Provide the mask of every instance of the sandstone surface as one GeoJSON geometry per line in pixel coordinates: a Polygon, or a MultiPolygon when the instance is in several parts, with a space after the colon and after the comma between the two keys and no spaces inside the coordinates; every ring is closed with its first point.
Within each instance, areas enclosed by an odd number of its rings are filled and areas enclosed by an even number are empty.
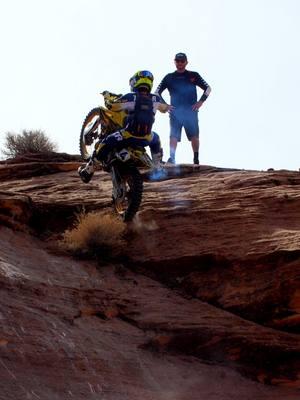
{"type": "Polygon", "coordinates": [[[32,156],[0,163],[0,322],[0,399],[12,400],[31,399],[155,399],[206,400],[241,399],[300,399],[300,173],[295,171],[249,171],[185,165],[166,168],[168,176],[165,180],[153,182],[145,172],[144,196],[141,209],[134,222],[128,225],[125,250],[122,258],[110,261],[81,260],[61,251],[57,244],[63,232],[73,224],[77,214],[83,211],[99,210],[104,213],[111,213],[111,185],[108,173],[97,171],[93,180],[87,186],[79,181],[76,170],[81,161],[76,156],[58,155],[52,158],[32,156]]]}

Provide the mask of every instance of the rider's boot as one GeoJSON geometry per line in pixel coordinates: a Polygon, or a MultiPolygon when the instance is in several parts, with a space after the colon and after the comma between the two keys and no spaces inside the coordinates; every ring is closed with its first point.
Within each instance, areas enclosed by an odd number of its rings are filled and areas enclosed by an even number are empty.
{"type": "Polygon", "coordinates": [[[78,168],[78,172],[81,179],[84,183],[89,183],[94,173],[94,162],[92,158],[91,158],[87,164],[78,168]]]}

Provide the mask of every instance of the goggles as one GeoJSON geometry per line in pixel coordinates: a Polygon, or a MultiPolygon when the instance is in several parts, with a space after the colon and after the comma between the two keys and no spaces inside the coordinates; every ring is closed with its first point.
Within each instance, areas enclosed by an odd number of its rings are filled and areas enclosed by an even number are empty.
{"type": "Polygon", "coordinates": [[[153,77],[152,73],[149,71],[140,71],[138,72],[137,72],[136,76],[139,78],[147,78],[151,80],[152,82],[154,78],[153,77]]]}

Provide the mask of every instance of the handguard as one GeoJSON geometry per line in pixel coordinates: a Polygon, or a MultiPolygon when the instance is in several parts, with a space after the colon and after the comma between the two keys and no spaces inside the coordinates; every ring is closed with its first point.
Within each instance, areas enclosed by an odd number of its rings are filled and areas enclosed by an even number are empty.
{"type": "Polygon", "coordinates": [[[119,99],[121,96],[122,98],[122,94],[116,94],[108,91],[104,91],[100,94],[102,94],[104,98],[104,103],[106,107],[106,108],[111,109],[113,103],[119,99]]]}

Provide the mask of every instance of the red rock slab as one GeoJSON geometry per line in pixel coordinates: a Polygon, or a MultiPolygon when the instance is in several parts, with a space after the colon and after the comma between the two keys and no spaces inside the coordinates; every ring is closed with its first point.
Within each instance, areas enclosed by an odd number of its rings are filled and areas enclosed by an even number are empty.
{"type": "Polygon", "coordinates": [[[139,220],[141,227],[139,231],[139,249],[134,256],[136,260],[165,260],[185,257],[198,256],[204,254],[212,254],[229,259],[241,259],[252,256],[261,256],[281,250],[288,251],[298,250],[300,245],[300,217],[298,212],[300,204],[300,196],[299,192],[300,178],[299,173],[293,172],[272,173],[243,171],[233,172],[201,173],[180,179],[174,179],[164,182],[150,183],[146,185],[139,220]],[[157,229],[152,231],[151,235],[147,229],[147,224],[155,224],[157,229]],[[153,236],[153,245],[149,247],[147,240],[148,236],[153,236]],[[250,176],[252,185],[249,184],[250,176]]]}
{"type": "Polygon", "coordinates": [[[0,165],[0,180],[6,180],[19,179],[30,178],[34,176],[40,176],[59,173],[60,172],[64,172],[76,170],[81,164],[81,162],[50,162],[35,162],[3,165],[0,165]]]}
{"type": "Polygon", "coordinates": [[[255,171],[202,172],[196,174],[163,182],[146,184],[142,209],[132,227],[129,249],[132,264],[142,272],[169,285],[183,288],[188,294],[228,310],[248,319],[276,328],[299,333],[299,304],[300,216],[299,212],[300,202],[300,176],[298,172],[288,171],[259,172],[255,171]]]}
{"type": "Polygon", "coordinates": [[[140,396],[146,399],[175,397],[189,399],[200,393],[208,399],[245,398],[279,398],[283,395],[295,400],[296,393],[288,389],[274,389],[246,380],[224,367],[228,365],[261,381],[298,387],[296,367],[300,345],[297,335],[282,334],[249,322],[197,300],[189,300],[151,279],[129,271],[123,267],[103,266],[97,269],[96,264],[89,262],[79,262],[69,257],[60,257],[48,253],[41,242],[29,236],[2,228],[0,232],[1,257],[0,263],[1,311],[2,326],[0,351],[1,357],[0,373],[3,390],[9,400],[31,395],[47,398],[63,398],[68,395],[80,399],[92,394],[115,399],[121,398],[136,399],[140,396]]]}
{"type": "Polygon", "coordinates": [[[6,191],[0,191],[0,224],[6,225],[15,229],[28,231],[32,214],[32,203],[30,197],[28,196],[6,191]]]}

